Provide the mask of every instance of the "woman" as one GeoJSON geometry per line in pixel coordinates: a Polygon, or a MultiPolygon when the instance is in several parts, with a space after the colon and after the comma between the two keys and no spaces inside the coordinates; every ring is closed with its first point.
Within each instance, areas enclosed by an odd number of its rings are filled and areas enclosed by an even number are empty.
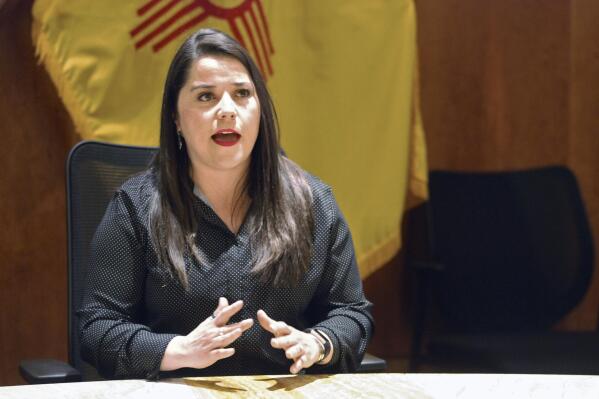
{"type": "Polygon", "coordinates": [[[371,304],[364,298],[350,234],[329,188],[280,153],[275,112],[264,82],[252,59],[238,43],[221,31],[202,29],[190,37],[177,52],[168,71],[163,98],[159,152],[149,170],[128,180],[115,194],[94,237],[87,293],[79,314],[83,358],[95,366],[107,378],[158,377],[178,369],[179,374],[213,375],[297,373],[304,369],[314,373],[350,372],[357,368],[372,333],[371,304]]]}

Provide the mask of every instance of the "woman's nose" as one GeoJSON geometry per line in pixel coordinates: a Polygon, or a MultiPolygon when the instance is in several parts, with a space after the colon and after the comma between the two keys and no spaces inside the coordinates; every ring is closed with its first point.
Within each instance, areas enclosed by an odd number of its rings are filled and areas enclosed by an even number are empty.
{"type": "Polygon", "coordinates": [[[229,94],[225,92],[219,104],[219,108],[217,112],[218,119],[234,119],[236,116],[236,112],[235,105],[232,99],[229,94]]]}

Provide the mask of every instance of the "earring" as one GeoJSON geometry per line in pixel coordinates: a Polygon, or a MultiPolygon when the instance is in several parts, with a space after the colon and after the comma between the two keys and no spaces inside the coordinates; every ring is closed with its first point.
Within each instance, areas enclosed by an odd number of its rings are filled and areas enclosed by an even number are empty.
{"type": "Polygon", "coordinates": [[[178,147],[180,151],[182,148],[183,143],[182,145],[182,143],[181,130],[177,130],[177,133],[178,147]]]}

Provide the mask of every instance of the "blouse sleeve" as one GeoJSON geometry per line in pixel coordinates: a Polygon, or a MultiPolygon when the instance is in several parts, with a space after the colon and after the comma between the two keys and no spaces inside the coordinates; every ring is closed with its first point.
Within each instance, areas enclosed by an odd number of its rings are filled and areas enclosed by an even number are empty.
{"type": "Polygon", "coordinates": [[[352,238],[347,224],[332,194],[329,193],[331,197],[332,219],[329,234],[329,242],[327,258],[324,274],[313,302],[317,320],[321,320],[314,327],[326,333],[331,339],[334,350],[334,357],[328,365],[312,367],[312,372],[352,372],[357,369],[363,357],[373,332],[374,325],[371,313],[372,304],[365,298],[356,260],[352,238]]]}
{"type": "Polygon", "coordinates": [[[161,334],[153,333],[148,326],[141,323],[144,282],[146,272],[140,226],[136,224],[135,211],[130,198],[120,190],[112,199],[92,241],[86,291],[81,308],[78,312],[79,320],[82,358],[95,366],[101,375],[106,378],[157,378],[161,361],[166,347],[175,334],[161,334]]]}

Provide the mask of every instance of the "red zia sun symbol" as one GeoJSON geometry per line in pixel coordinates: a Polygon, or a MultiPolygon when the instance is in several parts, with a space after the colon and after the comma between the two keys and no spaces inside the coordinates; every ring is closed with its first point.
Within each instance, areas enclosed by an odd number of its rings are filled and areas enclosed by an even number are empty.
{"type": "Polygon", "coordinates": [[[249,50],[244,36],[249,39],[253,55],[265,77],[272,76],[273,71],[270,59],[274,51],[266,18],[262,7],[261,0],[244,0],[237,6],[230,8],[225,8],[214,4],[209,0],[150,0],[137,10],[137,14],[144,19],[130,32],[131,37],[135,39],[135,48],[139,49],[150,43],[154,52],[158,52],[165,46],[187,31],[197,26],[208,17],[214,17],[226,20],[234,37],[245,47],[249,50]],[[238,24],[240,20],[245,36],[241,33],[238,24]]]}

